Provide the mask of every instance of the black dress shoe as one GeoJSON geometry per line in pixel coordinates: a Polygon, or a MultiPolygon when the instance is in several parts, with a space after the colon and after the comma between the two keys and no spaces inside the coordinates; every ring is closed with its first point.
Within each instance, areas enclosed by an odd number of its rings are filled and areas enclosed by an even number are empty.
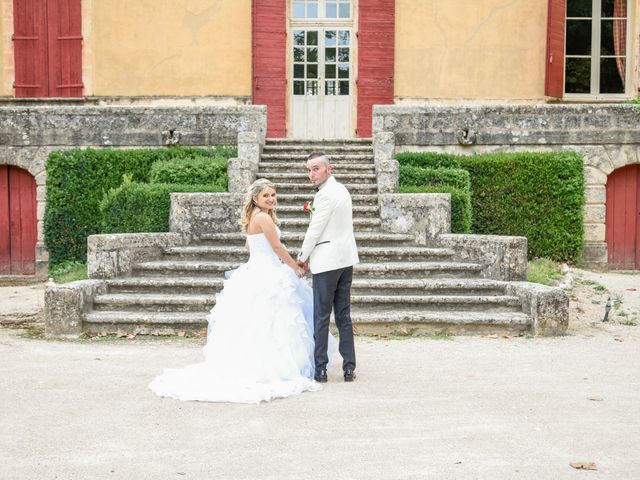
{"type": "Polygon", "coordinates": [[[321,369],[316,372],[316,373],[314,377],[315,381],[321,383],[326,383],[327,381],[327,373],[326,369],[321,369]]]}
{"type": "Polygon", "coordinates": [[[356,376],[353,369],[347,369],[344,373],[344,381],[347,382],[352,382],[355,380],[356,376]]]}

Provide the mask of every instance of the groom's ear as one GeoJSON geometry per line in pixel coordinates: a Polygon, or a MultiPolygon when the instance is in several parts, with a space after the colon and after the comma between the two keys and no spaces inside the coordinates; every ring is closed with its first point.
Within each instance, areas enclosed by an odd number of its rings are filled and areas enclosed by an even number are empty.
{"type": "Polygon", "coordinates": [[[332,166],[333,165],[329,164],[327,166],[327,173],[330,174],[332,173],[332,166]]]}

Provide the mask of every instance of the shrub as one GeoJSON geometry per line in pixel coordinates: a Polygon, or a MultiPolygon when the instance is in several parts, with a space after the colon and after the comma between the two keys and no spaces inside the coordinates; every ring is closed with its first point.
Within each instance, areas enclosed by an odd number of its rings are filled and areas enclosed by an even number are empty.
{"type": "Polygon", "coordinates": [[[102,216],[102,233],[168,232],[169,228],[170,194],[174,192],[219,192],[227,190],[217,185],[148,184],[132,182],[130,177],[125,177],[122,185],[106,193],[100,204],[100,209],[102,216]]]}
{"type": "Polygon", "coordinates": [[[222,157],[211,158],[209,157],[198,157],[191,159],[187,159],[183,158],[157,162],[152,165],[149,177],[150,183],[161,183],[191,185],[217,185],[226,190],[227,188],[227,159],[222,157]]]}
{"type": "Polygon", "coordinates": [[[47,161],[47,204],[44,223],[45,233],[45,243],[49,252],[51,266],[66,260],[86,261],[86,239],[89,234],[101,233],[102,220],[99,205],[106,191],[120,185],[124,174],[130,175],[134,181],[143,182],[147,181],[151,167],[155,162],[180,158],[192,158],[208,156],[234,155],[235,149],[227,147],[212,148],[172,147],[171,148],[118,150],[106,149],[77,149],[52,152],[47,161]]]}
{"type": "Polygon", "coordinates": [[[451,193],[451,229],[452,233],[470,233],[472,222],[472,210],[471,197],[468,190],[461,190],[457,188],[448,186],[402,186],[397,189],[399,193],[451,193]]]}
{"type": "Polygon", "coordinates": [[[422,152],[418,153],[414,152],[404,152],[395,155],[395,157],[401,166],[407,165],[426,168],[460,168],[460,166],[457,155],[437,153],[427,152],[422,152]]]}
{"type": "Polygon", "coordinates": [[[546,153],[533,153],[525,152],[512,154],[491,154],[460,158],[461,165],[471,173],[473,213],[473,232],[484,234],[519,235],[528,237],[529,257],[547,257],[556,261],[578,261],[581,256],[584,240],[583,214],[584,194],[583,162],[580,155],[570,152],[546,153]]]}
{"type": "Polygon", "coordinates": [[[467,171],[460,169],[438,168],[426,168],[409,165],[400,166],[399,179],[399,184],[403,186],[450,186],[462,190],[470,191],[470,177],[467,171]]]}

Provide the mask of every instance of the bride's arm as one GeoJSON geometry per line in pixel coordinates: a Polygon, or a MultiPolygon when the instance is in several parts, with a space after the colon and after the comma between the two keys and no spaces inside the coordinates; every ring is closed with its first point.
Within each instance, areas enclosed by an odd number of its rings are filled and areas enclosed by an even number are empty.
{"type": "Polygon", "coordinates": [[[255,216],[255,220],[258,224],[276,254],[282,261],[296,272],[296,274],[300,276],[304,275],[304,270],[299,267],[294,259],[290,255],[280,240],[273,221],[269,215],[265,213],[259,213],[255,216]]]}

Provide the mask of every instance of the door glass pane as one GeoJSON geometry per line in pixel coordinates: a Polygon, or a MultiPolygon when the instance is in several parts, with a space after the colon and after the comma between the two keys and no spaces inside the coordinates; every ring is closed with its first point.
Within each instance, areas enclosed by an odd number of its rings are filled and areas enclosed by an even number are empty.
{"type": "Polygon", "coordinates": [[[304,54],[304,49],[302,48],[294,48],[293,51],[294,62],[303,62],[305,61],[304,54]]]}
{"type": "Polygon", "coordinates": [[[340,64],[338,67],[338,74],[339,78],[349,78],[349,64],[340,64]]]}
{"type": "Polygon", "coordinates": [[[302,64],[295,64],[294,67],[294,78],[304,78],[304,65],[302,64]]]}
{"type": "Polygon", "coordinates": [[[591,20],[567,20],[566,55],[591,55],[591,38],[592,24],[591,20]]]}
{"type": "Polygon", "coordinates": [[[296,19],[303,19],[305,16],[305,7],[304,2],[300,1],[296,1],[293,5],[293,18],[296,19]]]}
{"type": "Polygon", "coordinates": [[[567,0],[567,17],[592,17],[592,0],[567,0]]]}
{"type": "Polygon", "coordinates": [[[339,34],[339,45],[349,46],[350,42],[350,32],[348,31],[340,31],[339,34]]]}
{"type": "Polygon", "coordinates": [[[307,92],[306,90],[307,95],[312,96],[318,95],[318,82],[319,81],[316,80],[312,81],[308,81],[306,82],[307,92]]]}
{"type": "Polygon", "coordinates": [[[339,95],[349,95],[349,81],[340,81],[339,84],[339,95]]]}
{"type": "Polygon", "coordinates": [[[337,82],[335,80],[325,81],[325,94],[328,95],[336,95],[336,84],[337,82]]]}
{"type": "Polygon", "coordinates": [[[311,31],[307,31],[307,45],[314,45],[314,46],[318,44],[318,32],[313,30],[309,30],[311,31]]]}
{"type": "Polygon", "coordinates": [[[620,57],[616,58],[602,58],[600,64],[600,93],[625,93],[624,83],[625,73],[625,59],[620,57]]]}
{"type": "Polygon", "coordinates": [[[329,79],[333,79],[336,78],[336,65],[334,64],[326,64],[325,67],[325,78],[329,79]]]}
{"type": "Polygon", "coordinates": [[[565,77],[565,92],[570,93],[581,93],[586,94],[590,93],[591,58],[566,58],[565,77]]]}
{"type": "Polygon", "coordinates": [[[311,48],[307,48],[307,62],[317,62],[318,60],[318,51],[317,47],[309,47],[311,48]]]}
{"type": "Polygon", "coordinates": [[[343,19],[348,18],[350,18],[350,5],[347,3],[341,3],[339,6],[339,17],[343,19]]]}
{"type": "Polygon", "coordinates": [[[336,48],[326,48],[325,51],[325,61],[328,62],[335,62],[336,60],[336,48]]]}
{"type": "Polygon", "coordinates": [[[339,48],[338,51],[338,61],[343,62],[349,62],[349,48],[339,48]]]}
{"type": "Polygon", "coordinates": [[[336,44],[336,31],[326,31],[325,34],[325,46],[335,46],[336,44]]]}
{"type": "Polygon", "coordinates": [[[326,18],[337,18],[337,6],[336,2],[331,1],[327,1],[326,6],[326,18]]]}
{"type": "Polygon", "coordinates": [[[305,91],[304,90],[304,81],[295,81],[293,82],[294,86],[294,95],[304,95],[305,91]]]}
{"type": "Polygon", "coordinates": [[[304,45],[305,43],[305,32],[302,30],[294,30],[293,35],[293,39],[294,45],[304,45]]]}
{"type": "Polygon", "coordinates": [[[307,64],[307,78],[311,78],[310,79],[319,77],[318,76],[318,65],[316,64],[307,64]]]}

